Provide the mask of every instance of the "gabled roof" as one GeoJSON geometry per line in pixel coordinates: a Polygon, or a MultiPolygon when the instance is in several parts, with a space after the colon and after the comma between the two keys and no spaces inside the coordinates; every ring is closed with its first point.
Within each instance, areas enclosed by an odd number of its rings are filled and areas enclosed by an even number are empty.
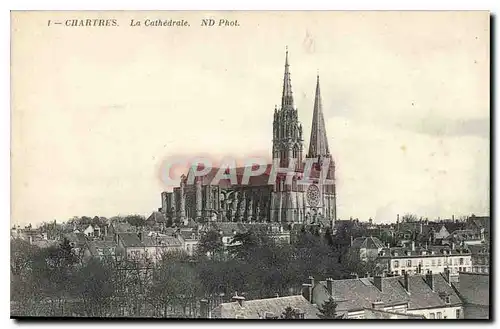
{"type": "Polygon", "coordinates": [[[63,236],[68,239],[70,243],[73,243],[77,245],[84,245],[87,241],[87,239],[84,233],[68,233],[63,236]]]}
{"type": "Polygon", "coordinates": [[[301,295],[294,295],[296,296],[279,297],[244,301],[241,307],[238,302],[222,303],[212,311],[213,317],[218,318],[229,318],[260,319],[264,319],[267,311],[275,316],[280,317],[287,307],[291,307],[299,310],[304,313],[304,319],[317,319],[319,318],[317,314],[319,310],[301,295]]]}
{"type": "MultiPolygon", "coordinates": [[[[425,281],[425,275],[414,275],[408,277],[410,290],[410,295],[404,290],[403,276],[382,278],[382,291],[373,285],[373,278],[348,279],[344,280],[333,280],[333,297],[337,304],[337,311],[344,311],[355,310],[372,307],[372,303],[379,301],[388,306],[404,303],[408,303],[408,309],[420,309],[436,307],[447,307],[447,306],[462,303],[454,289],[449,285],[441,274],[433,274],[434,288],[433,292],[430,287],[425,281]],[[444,294],[450,296],[450,302],[449,304],[440,296],[444,294]]],[[[315,288],[314,296],[317,299],[313,302],[321,304],[330,297],[326,287],[326,282],[322,281],[315,288]]]]}
{"type": "Polygon", "coordinates": [[[126,222],[113,222],[111,225],[115,233],[136,232],[136,228],[128,223],[126,222]]]}
{"type": "Polygon", "coordinates": [[[87,244],[89,250],[92,256],[100,256],[99,254],[99,250],[100,250],[104,253],[103,254],[107,256],[111,256],[115,254],[115,250],[117,246],[115,242],[113,241],[96,240],[94,241],[89,241],[87,244]]]}
{"type": "Polygon", "coordinates": [[[142,247],[144,246],[139,237],[137,233],[123,232],[125,233],[118,233],[118,239],[123,242],[122,243],[124,247],[142,247]]]}
{"type": "Polygon", "coordinates": [[[468,249],[470,250],[472,255],[485,254],[489,254],[490,250],[490,248],[489,244],[481,244],[477,245],[471,244],[472,245],[468,245],[468,249]]]}
{"type": "Polygon", "coordinates": [[[490,216],[475,216],[473,215],[467,219],[468,226],[473,229],[478,230],[482,228],[484,228],[488,233],[490,229],[490,216]]]}
{"type": "Polygon", "coordinates": [[[178,238],[171,236],[153,236],[151,237],[145,237],[143,243],[144,247],[182,247],[182,243],[181,242],[178,238]]]}
{"type": "Polygon", "coordinates": [[[154,211],[147,219],[146,221],[150,222],[161,223],[165,223],[166,221],[166,219],[162,212],[156,211],[154,211]]]}
{"type": "Polygon", "coordinates": [[[453,239],[455,239],[459,241],[466,240],[477,240],[481,239],[481,236],[479,232],[473,230],[467,229],[465,230],[457,230],[453,231],[450,235],[453,239]]]}
{"type": "Polygon", "coordinates": [[[355,248],[362,249],[360,248],[373,249],[381,249],[385,248],[385,247],[381,241],[376,237],[370,237],[372,236],[368,237],[359,237],[354,239],[353,242],[352,247],[355,248]]]}

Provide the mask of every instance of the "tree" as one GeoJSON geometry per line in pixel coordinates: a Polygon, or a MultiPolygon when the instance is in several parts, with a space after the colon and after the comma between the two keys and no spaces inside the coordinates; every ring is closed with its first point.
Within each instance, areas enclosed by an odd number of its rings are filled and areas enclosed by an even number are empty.
{"type": "Polygon", "coordinates": [[[144,216],[138,215],[129,215],[125,217],[126,222],[127,222],[131,225],[137,227],[144,227],[146,224],[146,220],[144,216]]]}
{"type": "Polygon", "coordinates": [[[168,308],[174,309],[174,317],[180,313],[186,314],[186,308],[189,308],[189,313],[192,313],[193,305],[198,301],[196,297],[200,295],[201,288],[199,282],[195,269],[189,264],[185,263],[170,263],[162,262],[154,271],[152,279],[152,283],[148,286],[149,290],[146,295],[151,305],[157,310],[157,314],[167,317],[169,315],[168,308]],[[175,309],[175,305],[182,307],[182,313],[179,309],[175,309]]]}
{"type": "Polygon", "coordinates": [[[408,214],[403,215],[401,219],[403,223],[404,222],[414,222],[418,221],[418,217],[414,214],[406,213],[408,214]]]}
{"type": "Polygon", "coordinates": [[[213,230],[209,230],[204,234],[201,237],[196,250],[198,256],[205,256],[208,254],[211,258],[215,255],[220,254],[223,250],[224,245],[223,245],[221,236],[218,231],[213,230]]]}
{"type": "Polygon", "coordinates": [[[337,304],[331,296],[327,301],[325,301],[320,309],[319,308],[320,313],[316,314],[322,319],[337,319],[341,316],[337,316],[336,313],[337,304]]]}
{"type": "Polygon", "coordinates": [[[103,263],[96,259],[92,259],[82,267],[76,274],[74,278],[75,294],[83,301],[82,306],[79,310],[83,316],[94,316],[101,317],[110,316],[112,301],[115,290],[115,282],[113,278],[113,272],[111,268],[103,263]]]}
{"type": "Polygon", "coordinates": [[[296,319],[300,318],[300,317],[297,311],[290,306],[289,306],[285,308],[286,309],[282,312],[281,317],[283,319],[296,319]]]}

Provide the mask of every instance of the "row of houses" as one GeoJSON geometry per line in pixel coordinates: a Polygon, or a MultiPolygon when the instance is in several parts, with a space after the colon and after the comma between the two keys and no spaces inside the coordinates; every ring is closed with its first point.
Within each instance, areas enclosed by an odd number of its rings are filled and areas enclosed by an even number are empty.
{"type": "Polygon", "coordinates": [[[360,261],[377,263],[379,270],[389,274],[402,275],[406,273],[411,275],[424,273],[429,270],[435,273],[443,273],[448,269],[453,277],[457,277],[459,272],[466,272],[489,273],[489,261],[490,263],[489,243],[475,244],[470,245],[466,244],[456,245],[453,243],[450,245],[422,245],[416,246],[415,242],[411,241],[408,245],[402,246],[392,247],[385,245],[376,237],[360,237],[353,240],[349,252],[360,261]]]}
{"type": "Polygon", "coordinates": [[[268,298],[246,301],[245,297],[235,294],[231,302],[223,303],[213,308],[208,305],[208,301],[204,300],[200,302],[201,316],[206,318],[269,319],[283,318],[286,309],[291,308],[298,319],[316,319],[320,318],[322,306],[331,299],[336,303],[335,317],[341,319],[489,319],[489,276],[484,274],[465,272],[460,272],[460,283],[453,283],[446,275],[429,272],[422,275],[377,276],[369,278],[358,278],[342,280],[327,279],[323,281],[316,281],[311,277],[303,286],[301,295],[268,298]]]}
{"type": "Polygon", "coordinates": [[[63,239],[67,239],[76,255],[85,261],[91,258],[107,259],[114,258],[156,262],[162,255],[172,252],[184,252],[189,256],[194,256],[201,237],[208,230],[214,230],[219,233],[223,245],[227,247],[233,245],[232,239],[236,234],[246,232],[251,229],[257,229],[278,241],[290,243],[290,232],[282,226],[257,224],[233,223],[218,223],[209,227],[164,227],[158,230],[153,230],[145,228],[138,228],[125,222],[114,222],[97,230],[93,227],[94,231],[89,229],[82,232],[78,230],[64,234],[58,240],[48,240],[36,230],[27,230],[22,232],[27,236],[12,235],[13,238],[22,238],[32,244],[43,248],[60,244],[63,239]]]}

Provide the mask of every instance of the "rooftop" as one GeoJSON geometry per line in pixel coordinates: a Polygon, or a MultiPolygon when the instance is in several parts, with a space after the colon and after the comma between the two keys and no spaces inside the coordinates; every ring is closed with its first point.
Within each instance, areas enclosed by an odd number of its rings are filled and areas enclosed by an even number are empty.
{"type": "Polygon", "coordinates": [[[317,314],[319,311],[315,306],[311,304],[301,295],[294,295],[296,296],[279,297],[264,299],[252,300],[244,301],[240,307],[239,302],[224,303],[215,308],[212,313],[215,318],[233,318],[256,319],[264,319],[266,314],[280,317],[287,307],[291,307],[304,313],[304,319],[317,319],[319,318],[317,314]]]}
{"type": "Polygon", "coordinates": [[[385,247],[383,243],[376,237],[370,237],[359,237],[354,239],[352,245],[353,248],[357,248],[362,249],[360,248],[373,249],[381,249],[385,247]]]}
{"type": "MultiPolygon", "coordinates": [[[[379,301],[386,305],[395,305],[403,303],[408,303],[408,309],[420,309],[432,307],[444,307],[455,304],[459,304],[462,302],[453,288],[452,288],[441,274],[433,274],[434,292],[430,287],[425,280],[426,275],[418,275],[408,276],[410,294],[404,289],[404,280],[403,276],[382,278],[382,292],[373,283],[375,278],[366,278],[339,280],[333,280],[333,298],[337,301],[339,311],[349,311],[372,307],[372,303],[379,301]],[[449,302],[448,304],[443,296],[449,296],[449,302]]],[[[330,297],[326,287],[326,281],[321,281],[319,285],[314,288],[319,290],[314,292],[316,302],[321,303],[330,297]]]]}

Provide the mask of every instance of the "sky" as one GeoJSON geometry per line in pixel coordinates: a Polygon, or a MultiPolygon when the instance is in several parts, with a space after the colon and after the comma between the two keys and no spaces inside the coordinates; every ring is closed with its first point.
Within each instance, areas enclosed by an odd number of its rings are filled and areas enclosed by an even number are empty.
{"type": "Polygon", "coordinates": [[[11,79],[12,99],[11,118],[11,222],[17,224],[38,223],[51,220],[63,221],[75,216],[148,215],[162,205],[160,195],[164,189],[159,172],[164,159],[180,154],[210,154],[215,158],[226,156],[270,155],[274,107],[280,103],[283,79],[285,47],[288,47],[292,86],[299,119],[303,123],[305,152],[309,144],[316,76],[320,75],[322,100],[329,145],[336,164],[338,218],[373,218],[375,222],[394,222],[397,214],[411,213],[428,218],[489,214],[490,193],[489,14],[485,12],[13,12],[11,32],[11,79]],[[118,27],[67,27],[63,24],[47,26],[49,22],[81,18],[117,19],[118,27]],[[128,26],[131,19],[142,22],[146,19],[185,19],[190,27],[128,26]],[[238,27],[201,27],[202,18],[238,20],[238,27]]]}

